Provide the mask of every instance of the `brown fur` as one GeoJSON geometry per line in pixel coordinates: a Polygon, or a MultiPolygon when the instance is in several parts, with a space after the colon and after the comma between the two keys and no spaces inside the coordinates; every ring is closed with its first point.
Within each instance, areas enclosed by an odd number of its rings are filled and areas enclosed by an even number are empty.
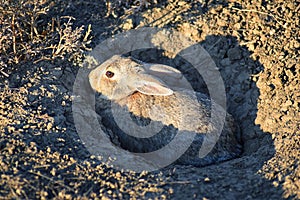
{"type": "MultiPolygon", "coordinates": [[[[203,135],[208,135],[208,142],[214,145],[217,139],[218,142],[211,156],[214,159],[219,156],[221,161],[239,153],[239,143],[236,136],[238,130],[232,118],[223,108],[207,98],[204,94],[196,93],[188,89],[174,90],[168,86],[168,82],[163,82],[159,77],[155,76],[156,72],[149,72],[148,69],[128,58],[123,58],[119,56],[113,56],[110,60],[105,62],[90,73],[89,78],[92,88],[101,93],[108,98],[121,106],[125,107],[136,116],[145,118],[149,118],[153,121],[156,121],[168,126],[172,125],[180,131],[185,132],[195,133],[203,138],[203,135]],[[106,69],[115,73],[114,77],[108,79],[105,75],[106,69]],[[211,107],[213,107],[215,115],[212,117],[211,107]],[[226,114],[225,123],[223,120],[226,114]],[[222,130],[222,133],[219,138],[219,134],[222,130]]],[[[164,80],[170,80],[173,84],[177,77],[181,78],[176,71],[172,70],[163,65],[164,73],[173,74],[173,78],[164,80]]],[[[191,157],[195,157],[197,153],[197,148],[193,148],[191,157]]],[[[156,66],[151,69],[158,70],[160,66],[156,66]]],[[[201,158],[200,161],[192,161],[202,163],[201,158]]],[[[163,77],[161,71],[158,73],[163,77]]],[[[124,120],[124,124],[128,123],[124,120]]],[[[165,140],[162,136],[161,140],[165,140]]]]}

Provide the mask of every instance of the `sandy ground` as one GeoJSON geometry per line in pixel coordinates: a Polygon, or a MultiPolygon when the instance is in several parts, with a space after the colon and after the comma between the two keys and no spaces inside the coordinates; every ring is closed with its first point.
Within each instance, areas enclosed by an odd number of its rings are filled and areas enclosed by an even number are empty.
{"type": "MultiPolygon", "coordinates": [[[[201,44],[214,60],[225,83],[227,102],[227,109],[233,116],[242,129],[243,153],[240,157],[224,162],[199,168],[191,166],[172,165],[159,171],[138,173],[131,171],[117,170],[90,154],[80,139],[76,130],[72,113],[73,85],[79,68],[64,60],[52,62],[43,61],[36,64],[30,62],[13,67],[9,78],[1,75],[0,116],[0,198],[6,199],[17,198],[27,199],[40,198],[72,199],[93,198],[171,199],[300,199],[300,193],[300,109],[299,22],[300,4],[293,1],[279,1],[274,2],[256,1],[233,2],[229,1],[214,1],[202,2],[171,0],[171,1],[154,4],[137,12],[124,11],[123,7],[112,2],[113,11],[107,17],[107,7],[103,4],[92,1],[63,1],[54,6],[49,12],[50,16],[67,15],[77,18],[75,25],[92,25],[93,35],[93,47],[112,36],[122,32],[143,27],[157,27],[180,32],[197,44],[201,44]]],[[[175,59],[164,60],[158,51],[141,51],[132,53],[138,58],[146,62],[157,62],[169,64],[179,69],[184,73],[186,69],[175,59]]]]}

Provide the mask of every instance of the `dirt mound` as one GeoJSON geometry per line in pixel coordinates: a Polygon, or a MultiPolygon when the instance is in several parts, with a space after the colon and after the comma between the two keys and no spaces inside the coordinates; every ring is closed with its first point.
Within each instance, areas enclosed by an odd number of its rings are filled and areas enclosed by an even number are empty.
{"type": "MultiPolygon", "coordinates": [[[[113,4],[113,12],[107,12],[107,6],[91,1],[56,1],[49,11],[49,18],[59,16],[68,15],[76,18],[74,25],[78,26],[91,24],[94,38],[91,46],[95,46],[106,39],[121,32],[146,26],[164,28],[172,31],[178,31],[196,43],[201,44],[213,59],[220,72],[225,85],[228,112],[232,114],[242,128],[243,154],[238,158],[225,162],[199,168],[189,166],[173,165],[153,173],[117,170],[89,153],[78,135],[74,123],[72,107],[73,99],[73,85],[79,68],[66,60],[45,61],[36,63],[30,62],[15,64],[0,70],[1,89],[0,93],[0,195],[4,198],[69,198],[154,198],[163,199],[167,198],[228,199],[238,198],[247,199],[261,199],[300,198],[300,170],[299,166],[300,122],[300,109],[299,22],[300,4],[294,1],[260,2],[246,1],[238,3],[227,1],[213,1],[203,2],[171,0],[163,3],[151,3],[148,8],[141,7],[139,11],[131,8],[131,1],[123,1],[123,5],[113,4]]],[[[175,59],[164,59],[157,51],[147,56],[147,51],[133,52],[133,56],[146,62],[158,62],[176,67],[184,73],[188,73],[188,66],[175,59]]],[[[194,77],[189,81],[197,83],[194,89],[206,92],[200,77],[194,77]]],[[[1,52],[1,57],[8,55],[1,52]]]]}

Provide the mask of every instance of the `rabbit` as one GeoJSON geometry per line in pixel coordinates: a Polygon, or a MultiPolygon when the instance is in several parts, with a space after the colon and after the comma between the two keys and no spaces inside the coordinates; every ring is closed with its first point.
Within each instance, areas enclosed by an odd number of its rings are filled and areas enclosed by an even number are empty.
{"type": "MultiPolygon", "coordinates": [[[[182,76],[181,72],[167,65],[143,63],[131,58],[123,57],[119,55],[115,55],[94,69],[89,74],[89,81],[93,90],[101,94],[103,98],[110,100],[115,106],[130,113],[132,119],[136,118],[137,121],[151,121],[156,122],[155,127],[163,127],[160,133],[154,136],[146,132],[138,133],[141,129],[133,127],[126,119],[120,112],[114,113],[122,119],[117,124],[108,119],[105,123],[111,127],[119,139],[122,147],[134,152],[143,152],[146,154],[150,152],[159,152],[153,155],[158,156],[162,162],[171,158],[177,160],[176,163],[198,166],[203,166],[223,161],[234,158],[242,153],[239,127],[235,123],[231,115],[227,113],[222,107],[216,104],[204,94],[192,91],[182,76]],[[211,119],[212,113],[212,104],[217,112],[216,119],[211,119]],[[225,113],[226,117],[224,123],[217,113],[225,113]],[[140,134],[138,138],[130,136],[130,132],[138,132],[133,135],[140,134]],[[158,151],[161,147],[171,144],[170,148],[158,151]],[[218,130],[223,124],[222,134],[218,134],[218,130]],[[208,146],[201,147],[205,141],[208,146]],[[206,153],[198,154],[201,149],[206,153]],[[176,138],[176,144],[171,142],[176,138]],[[117,128],[118,126],[123,127],[121,130],[117,128]],[[126,129],[126,134],[121,132],[126,129]],[[144,138],[141,134],[145,134],[144,138]]],[[[153,130],[149,128],[149,133],[153,130]]]]}

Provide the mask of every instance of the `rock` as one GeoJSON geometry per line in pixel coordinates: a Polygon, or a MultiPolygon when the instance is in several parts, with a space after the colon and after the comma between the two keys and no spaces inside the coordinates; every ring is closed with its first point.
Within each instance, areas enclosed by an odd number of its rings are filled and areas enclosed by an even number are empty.
{"type": "Polygon", "coordinates": [[[230,49],[227,51],[228,58],[232,61],[237,60],[238,60],[242,58],[241,49],[239,47],[235,47],[230,49]]]}
{"type": "Polygon", "coordinates": [[[220,64],[224,66],[228,66],[232,63],[231,62],[229,58],[225,58],[221,60],[220,63],[220,64]]]}

